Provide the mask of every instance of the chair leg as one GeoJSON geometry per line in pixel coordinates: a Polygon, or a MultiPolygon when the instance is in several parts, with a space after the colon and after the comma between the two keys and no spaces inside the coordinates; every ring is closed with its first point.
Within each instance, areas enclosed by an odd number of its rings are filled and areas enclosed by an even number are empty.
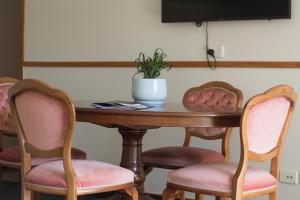
{"type": "Polygon", "coordinates": [[[20,169],[17,174],[18,174],[18,181],[21,186],[22,183],[22,173],[20,169]]]}
{"type": "Polygon", "coordinates": [[[181,200],[185,200],[185,195],[183,190],[182,190],[180,191],[179,192],[179,199],[181,200]]]}
{"type": "Polygon", "coordinates": [[[232,193],[232,195],[231,199],[234,200],[242,200],[243,199],[242,194],[243,193],[239,190],[236,190],[236,191],[232,193]]]}
{"type": "Polygon", "coordinates": [[[195,200],[204,200],[204,195],[197,193],[195,195],[195,200]]]}
{"type": "Polygon", "coordinates": [[[39,200],[40,198],[40,193],[36,192],[32,192],[31,199],[32,200],[39,200]]]}
{"type": "Polygon", "coordinates": [[[175,198],[177,191],[176,189],[167,188],[163,191],[163,195],[162,200],[175,200],[175,198]]]}
{"type": "Polygon", "coordinates": [[[277,196],[277,191],[274,192],[269,195],[269,200],[277,200],[278,199],[277,196]]]}
{"type": "Polygon", "coordinates": [[[1,166],[0,167],[0,193],[2,190],[3,185],[2,178],[2,172],[3,170],[1,166]]]}
{"type": "Polygon", "coordinates": [[[34,200],[40,200],[40,195],[41,197],[40,193],[36,192],[34,194],[34,200]]]}
{"type": "Polygon", "coordinates": [[[131,187],[131,188],[125,190],[127,194],[131,196],[132,200],[138,200],[139,199],[139,195],[137,189],[135,187],[131,187]]]}
{"type": "Polygon", "coordinates": [[[22,187],[22,200],[32,200],[32,191],[27,189],[23,186],[22,187]]]}
{"type": "Polygon", "coordinates": [[[185,198],[184,191],[182,190],[177,190],[175,194],[174,198],[178,200],[185,200],[185,198]]]}
{"type": "Polygon", "coordinates": [[[232,196],[232,200],[242,200],[244,199],[240,196],[232,196]]]}
{"type": "Polygon", "coordinates": [[[67,192],[66,196],[66,200],[77,200],[77,193],[73,192],[67,192]]]}
{"type": "Polygon", "coordinates": [[[216,197],[216,200],[230,200],[230,198],[224,197],[216,197]]]}

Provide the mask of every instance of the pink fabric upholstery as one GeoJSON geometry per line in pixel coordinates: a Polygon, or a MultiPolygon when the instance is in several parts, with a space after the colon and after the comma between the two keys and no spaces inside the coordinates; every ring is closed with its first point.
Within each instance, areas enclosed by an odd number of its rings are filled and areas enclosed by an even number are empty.
{"type": "Polygon", "coordinates": [[[273,99],[272,99],[260,104],[256,105],[250,112],[248,117],[247,126],[249,149],[250,150],[256,153],[260,153],[261,154],[266,153],[273,149],[277,144],[282,129],[290,106],[290,102],[283,97],[278,97],[273,99]]]}
{"type": "Polygon", "coordinates": [[[8,101],[8,89],[14,85],[14,83],[3,83],[1,84],[0,85],[0,129],[3,130],[11,132],[15,132],[15,125],[12,119],[12,117],[10,113],[10,109],[8,101]]]}
{"type": "MultiPolygon", "coordinates": [[[[15,146],[13,147],[9,147],[4,149],[0,154],[0,163],[4,163],[20,166],[22,161],[21,160],[21,150],[19,146],[15,146]]],[[[42,164],[47,162],[57,160],[62,158],[45,158],[33,157],[32,160],[32,166],[34,166],[42,164]]],[[[72,158],[75,159],[86,159],[86,153],[78,149],[74,148],[72,148],[72,158]]]]}
{"type": "Polygon", "coordinates": [[[170,169],[175,169],[184,167],[192,165],[197,163],[218,162],[222,162],[224,161],[224,157],[221,153],[211,150],[194,147],[179,147],[173,146],[171,147],[164,147],[150,150],[143,152],[143,162],[147,165],[151,166],[152,165],[156,166],[163,165],[167,166],[168,164],[170,169]]]}
{"type": "Polygon", "coordinates": [[[68,112],[64,104],[59,100],[50,96],[36,92],[28,91],[23,93],[16,97],[16,105],[20,119],[22,123],[23,129],[29,143],[41,149],[47,150],[52,149],[63,146],[65,137],[66,130],[69,124],[67,120],[68,120],[68,112]]]}
{"type": "MultiPolygon", "coordinates": [[[[202,107],[207,107],[208,111],[210,107],[214,107],[217,106],[227,108],[225,107],[233,108],[237,106],[237,96],[233,93],[221,88],[216,87],[214,88],[207,88],[203,89],[195,90],[187,95],[183,100],[184,105],[188,108],[188,109],[197,111],[197,108],[202,107]]],[[[213,136],[221,134],[227,129],[223,128],[192,128],[191,131],[197,135],[202,136],[200,135],[207,136],[213,136]]]]}
{"type": "MultiPolygon", "coordinates": [[[[214,191],[221,192],[231,192],[232,188],[232,178],[237,168],[237,164],[227,163],[223,163],[221,164],[199,164],[180,169],[175,171],[171,171],[168,175],[168,183],[171,183],[192,188],[214,191]]],[[[261,170],[253,168],[248,168],[245,179],[244,190],[245,192],[249,192],[260,189],[272,187],[277,185],[277,180],[268,172],[261,170]]]]}
{"type": "Polygon", "coordinates": [[[189,128],[189,132],[196,134],[194,135],[207,136],[214,136],[219,135],[225,133],[226,129],[225,127],[221,128],[215,127],[217,128],[211,127],[205,127],[201,128],[197,127],[192,127],[194,128],[189,128]]]}
{"type": "MultiPolygon", "coordinates": [[[[76,174],[77,181],[77,185],[78,189],[83,189],[87,187],[99,188],[103,188],[111,186],[124,184],[128,183],[132,183],[134,180],[134,173],[130,170],[106,163],[97,161],[77,160],[72,160],[73,164],[76,174]]],[[[61,188],[65,188],[66,186],[65,175],[62,161],[55,161],[40,165],[34,168],[27,174],[25,178],[25,182],[29,183],[61,188]]]]}

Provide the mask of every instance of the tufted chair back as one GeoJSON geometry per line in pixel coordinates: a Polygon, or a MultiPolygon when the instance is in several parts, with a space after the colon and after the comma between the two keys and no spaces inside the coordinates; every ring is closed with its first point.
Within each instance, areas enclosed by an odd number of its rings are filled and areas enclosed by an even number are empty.
{"type": "MultiPolygon", "coordinates": [[[[235,109],[241,106],[243,96],[241,91],[235,88],[229,84],[224,82],[218,81],[212,81],[214,82],[209,82],[199,87],[195,87],[190,89],[184,94],[183,101],[183,105],[190,110],[194,110],[196,111],[200,109],[210,111],[214,107],[219,107],[223,109],[235,109]]],[[[223,137],[224,134],[228,132],[229,128],[219,127],[221,128],[207,128],[187,128],[187,132],[192,136],[194,136],[209,139],[215,139],[223,137]]]]}
{"type": "Polygon", "coordinates": [[[14,78],[6,77],[0,77],[0,130],[3,132],[7,133],[7,132],[11,133],[15,133],[15,126],[10,112],[10,108],[8,102],[8,91],[18,80],[14,78]]]}

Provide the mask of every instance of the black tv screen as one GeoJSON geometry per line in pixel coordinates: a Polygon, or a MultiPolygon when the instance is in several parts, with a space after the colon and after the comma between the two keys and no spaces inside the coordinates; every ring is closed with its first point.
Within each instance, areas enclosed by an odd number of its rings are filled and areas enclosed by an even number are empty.
{"type": "Polygon", "coordinates": [[[209,21],[232,20],[247,20],[270,19],[286,19],[291,18],[291,0],[162,0],[162,22],[202,22],[209,21]]]}

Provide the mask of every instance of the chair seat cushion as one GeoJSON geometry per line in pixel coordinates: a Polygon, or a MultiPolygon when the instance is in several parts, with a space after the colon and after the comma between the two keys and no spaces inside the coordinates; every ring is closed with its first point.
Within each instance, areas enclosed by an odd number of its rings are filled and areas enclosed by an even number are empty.
{"type": "MultiPolygon", "coordinates": [[[[170,172],[167,178],[169,183],[191,188],[196,189],[206,190],[220,192],[231,192],[232,183],[232,179],[235,173],[237,168],[237,164],[229,163],[208,163],[206,164],[199,164],[191,166],[170,172]]],[[[269,172],[249,167],[246,174],[243,191],[248,192],[260,190],[266,188],[274,187],[277,185],[277,181],[269,172]]]]}
{"type": "MultiPolygon", "coordinates": [[[[81,160],[72,160],[73,166],[76,174],[77,180],[77,185],[78,189],[97,188],[101,188],[119,185],[130,183],[133,183],[134,179],[134,173],[127,169],[121,167],[106,163],[97,161],[81,160]]],[[[25,182],[28,183],[51,187],[60,188],[66,188],[65,173],[64,174],[63,164],[62,160],[50,162],[37,166],[30,171],[25,177],[25,182]]]]}
{"type": "Polygon", "coordinates": [[[176,169],[188,166],[199,163],[216,162],[224,162],[224,156],[220,153],[212,150],[194,147],[170,146],[172,147],[164,147],[150,150],[143,152],[143,161],[146,166],[157,167],[172,169],[176,169]]]}
{"type": "MultiPolygon", "coordinates": [[[[12,165],[21,166],[21,148],[18,146],[14,146],[12,147],[8,147],[4,149],[3,150],[0,154],[0,163],[4,164],[8,164],[12,165]]],[[[45,158],[33,157],[32,160],[32,166],[34,166],[42,164],[47,162],[57,160],[62,158],[45,158]]],[[[86,154],[84,151],[74,148],[72,148],[72,158],[75,159],[86,159],[86,154]]]]}

